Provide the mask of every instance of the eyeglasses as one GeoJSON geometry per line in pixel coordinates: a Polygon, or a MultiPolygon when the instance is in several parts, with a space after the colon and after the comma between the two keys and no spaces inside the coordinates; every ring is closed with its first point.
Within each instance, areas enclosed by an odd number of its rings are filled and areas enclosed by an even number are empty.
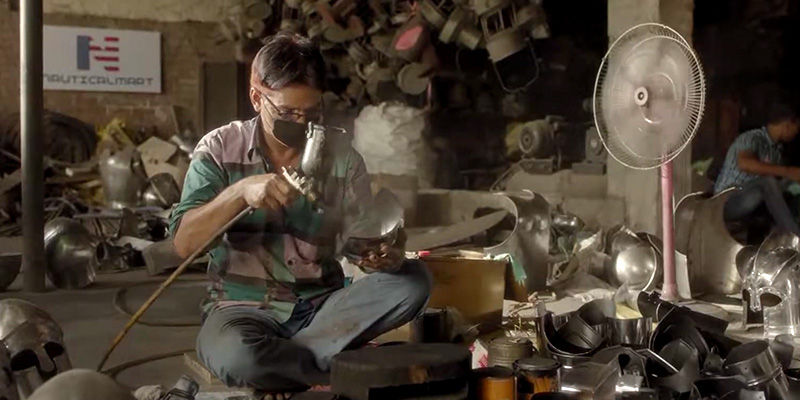
{"type": "Polygon", "coordinates": [[[313,108],[305,110],[289,109],[277,106],[271,101],[267,95],[262,92],[259,92],[262,98],[274,108],[279,119],[296,122],[304,121],[319,122],[322,116],[321,106],[317,106],[313,108]]]}

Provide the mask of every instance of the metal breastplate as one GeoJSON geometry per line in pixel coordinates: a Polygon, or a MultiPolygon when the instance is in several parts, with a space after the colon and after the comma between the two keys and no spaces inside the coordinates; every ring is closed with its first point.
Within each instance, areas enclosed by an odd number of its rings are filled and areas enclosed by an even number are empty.
{"type": "Polygon", "coordinates": [[[726,200],[738,189],[732,188],[706,199],[701,193],[690,194],[683,198],[676,207],[676,249],[687,256],[690,286],[693,295],[702,294],[735,294],[741,289],[741,280],[736,265],[736,255],[744,247],[732,237],[725,224],[723,217],[723,211],[726,200]]]}
{"type": "Polygon", "coordinates": [[[103,157],[100,161],[99,167],[104,194],[109,205],[113,208],[131,208],[139,205],[140,195],[147,185],[147,178],[139,152],[133,147],[128,147],[110,156],[103,157]]]}

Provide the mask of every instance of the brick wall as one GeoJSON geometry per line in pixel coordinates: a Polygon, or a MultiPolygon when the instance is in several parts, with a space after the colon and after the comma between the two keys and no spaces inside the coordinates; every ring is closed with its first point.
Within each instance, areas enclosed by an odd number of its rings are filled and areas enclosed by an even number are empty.
{"type": "Polygon", "coordinates": [[[85,0],[43,0],[44,13],[72,14],[143,20],[168,21],[196,21],[215,22],[221,20],[233,7],[240,6],[243,1],[237,0],[137,0],[133,1],[85,0]]]}
{"type": "MultiPolygon", "coordinates": [[[[162,22],[73,15],[69,14],[45,14],[44,24],[160,31],[162,38],[162,94],[152,94],[60,91],[45,91],[45,108],[73,116],[97,126],[106,124],[115,116],[124,118],[129,127],[136,129],[155,127],[159,135],[169,136],[172,132],[171,105],[179,106],[196,128],[200,126],[200,89],[202,62],[207,61],[230,61],[234,59],[234,49],[230,43],[216,44],[216,24],[204,22],[162,22]]],[[[19,12],[9,12],[6,6],[0,9],[0,115],[19,110],[19,12]]]]}

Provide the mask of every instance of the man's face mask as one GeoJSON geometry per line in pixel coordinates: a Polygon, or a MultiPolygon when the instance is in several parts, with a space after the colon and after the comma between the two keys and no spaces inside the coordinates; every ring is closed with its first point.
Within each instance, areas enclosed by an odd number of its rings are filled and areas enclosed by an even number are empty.
{"type": "Polygon", "coordinates": [[[298,122],[276,119],[273,126],[273,134],[279,141],[288,146],[293,148],[300,149],[305,146],[307,125],[298,122]]]}
{"type": "Polygon", "coordinates": [[[273,135],[284,144],[293,148],[300,148],[304,147],[306,137],[307,123],[310,122],[319,123],[321,120],[321,114],[322,106],[319,104],[311,109],[301,110],[277,106],[265,93],[260,92],[262,105],[269,113],[273,122],[273,135]]]}

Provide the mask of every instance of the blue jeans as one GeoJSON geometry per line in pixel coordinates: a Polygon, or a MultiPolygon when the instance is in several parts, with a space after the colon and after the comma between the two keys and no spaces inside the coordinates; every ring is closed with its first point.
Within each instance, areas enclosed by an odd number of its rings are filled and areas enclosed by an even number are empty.
{"type": "Polygon", "coordinates": [[[430,274],[420,261],[407,260],[397,273],[373,273],[334,293],[317,309],[309,303],[301,301],[297,304],[291,317],[284,323],[278,323],[271,311],[249,306],[235,306],[219,308],[211,311],[204,322],[197,339],[198,358],[220,379],[228,386],[249,387],[268,392],[305,390],[310,385],[327,384],[331,358],[346,348],[360,346],[385,332],[405,324],[417,316],[426,306],[432,284],[430,274]]]}
{"type": "Polygon", "coordinates": [[[761,204],[765,204],[776,225],[782,229],[800,236],[800,229],[794,216],[790,210],[783,196],[784,183],[773,177],[759,177],[744,184],[741,189],[730,196],[724,207],[724,220],[729,221],[740,220],[752,214],[761,204]]]}

